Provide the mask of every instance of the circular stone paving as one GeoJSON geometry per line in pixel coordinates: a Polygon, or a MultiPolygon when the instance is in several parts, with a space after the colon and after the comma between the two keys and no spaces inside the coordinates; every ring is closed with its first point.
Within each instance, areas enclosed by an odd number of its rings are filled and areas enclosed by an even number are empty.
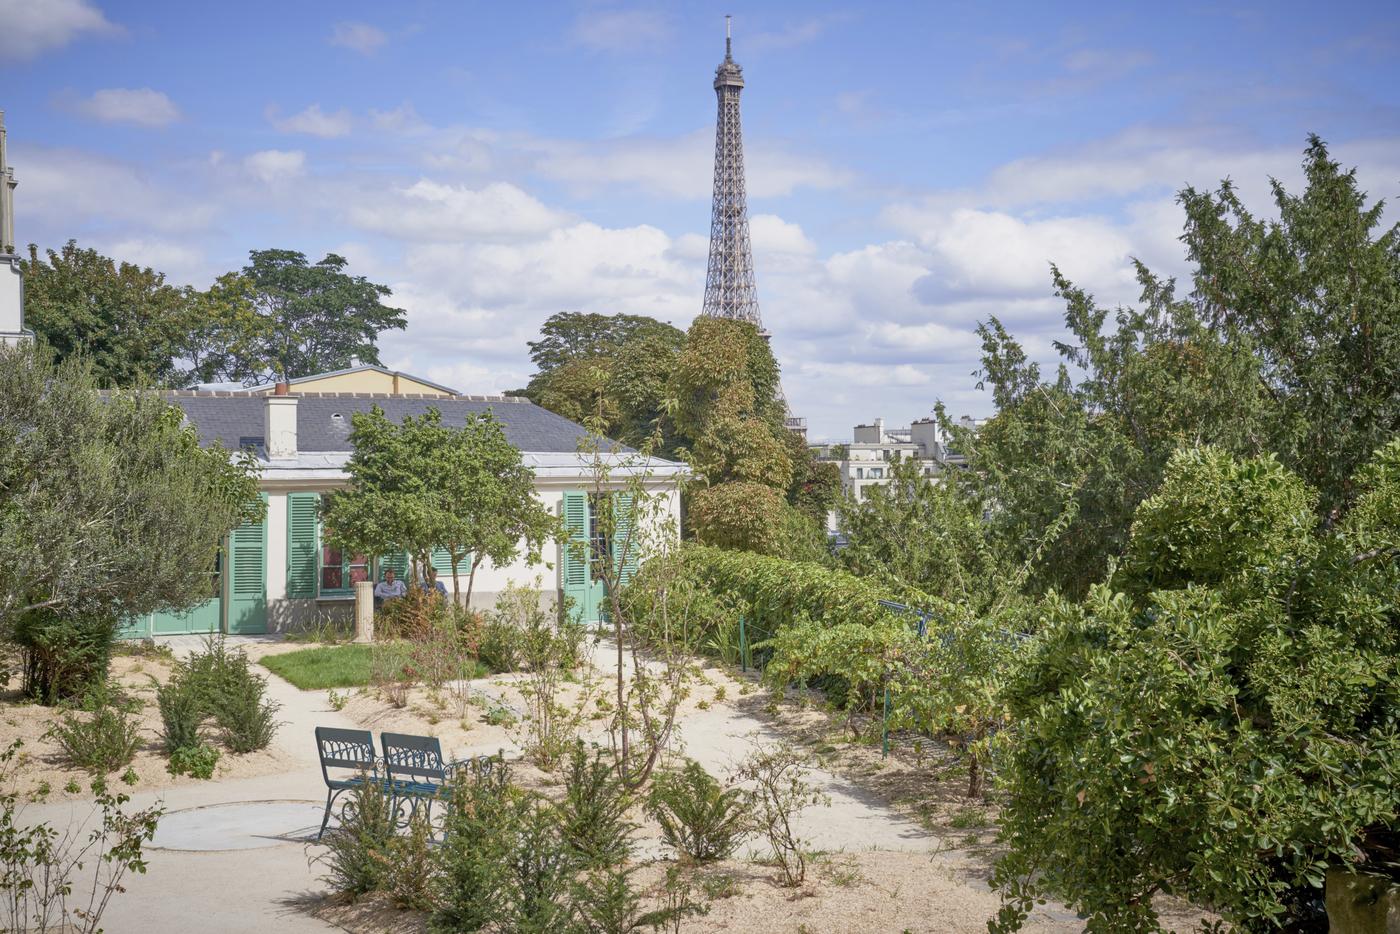
{"type": "Polygon", "coordinates": [[[323,803],[283,800],[238,802],[193,808],[171,812],[161,817],[151,846],[158,849],[197,851],[242,850],[268,847],[291,843],[301,843],[314,838],[320,827],[323,811],[323,803]]]}

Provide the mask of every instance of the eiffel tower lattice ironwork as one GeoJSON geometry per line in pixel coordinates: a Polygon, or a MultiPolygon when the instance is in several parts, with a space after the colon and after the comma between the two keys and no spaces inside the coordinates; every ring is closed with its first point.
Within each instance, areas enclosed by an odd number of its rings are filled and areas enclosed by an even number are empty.
{"type": "MultiPolygon", "coordinates": [[[[714,82],[718,105],[716,133],[710,246],[702,315],[746,321],[756,326],[765,338],[770,337],[762,324],[757,296],[748,219],[740,106],[740,94],[745,85],[741,66],[733,60],[731,21],[726,17],[726,56],[716,70],[714,82]]],[[[805,434],[805,419],[792,417],[780,386],[777,392],[787,414],[787,427],[805,434]]]]}

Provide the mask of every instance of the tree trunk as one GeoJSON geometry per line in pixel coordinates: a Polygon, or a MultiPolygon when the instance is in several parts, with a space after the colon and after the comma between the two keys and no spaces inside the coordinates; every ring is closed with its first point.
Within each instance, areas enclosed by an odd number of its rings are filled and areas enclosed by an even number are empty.
{"type": "Polygon", "coordinates": [[[468,578],[467,597],[467,607],[469,610],[474,584],[474,579],[476,571],[482,559],[480,558],[474,558],[471,564],[468,578]]]}

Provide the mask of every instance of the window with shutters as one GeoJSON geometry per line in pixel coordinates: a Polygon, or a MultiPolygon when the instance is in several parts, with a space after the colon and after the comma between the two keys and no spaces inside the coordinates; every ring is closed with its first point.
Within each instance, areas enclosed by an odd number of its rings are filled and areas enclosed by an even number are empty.
{"type": "Polygon", "coordinates": [[[349,554],[322,541],[319,550],[319,590],[321,596],[348,596],[353,594],[354,585],[361,581],[370,580],[370,562],[368,556],[349,554]]]}

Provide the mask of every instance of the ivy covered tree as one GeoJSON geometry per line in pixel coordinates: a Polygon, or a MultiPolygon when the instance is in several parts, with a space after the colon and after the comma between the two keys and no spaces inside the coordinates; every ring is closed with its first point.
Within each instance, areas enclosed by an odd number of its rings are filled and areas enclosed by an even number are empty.
{"type": "Polygon", "coordinates": [[[406,552],[422,567],[427,566],[435,549],[443,549],[450,558],[454,599],[469,605],[477,569],[489,558],[497,567],[512,564],[524,549],[528,564],[540,561],[543,545],[559,536],[558,522],[536,498],[534,476],[491,413],[469,414],[461,427],[445,425],[437,408],[395,424],[377,405],[368,413],[353,413],[350,440],[354,448],[346,468],[351,480],[348,488],[331,496],[325,519],[331,540],[352,552],[371,554],[406,552]],[[465,596],[457,568],[464,563],[468,566],[465,596]]]}
{"type": "Polygon", "coordinates": [[[313,264],[300,252],[282,249],[251,250],[249,263],[239,273],[222,276],[200,300],[201,320],[186,346],[186,355],[195,362],[195,377],[201,381],[238,381],[250,386],[349,367],[352,361],[379,364],[377,338],[384,330],[405,328],[404,310],[382,304],[391,293],[388,287],[345,272],[348,260],[332,253],[313,264]]]}
{"type": "Polygon", "coordinates": [[[95,367],[79,355],[55,362],[52,349],[21,346],[0,349],[0,637],[17,642],[24,652],[26,689],[47,704],[80,693],[91,683],[105,678],[109,648],[120,623],[151,612],[184,610],[207,598],[210,572],[226,533],[260,511],[254,464],[245,456],[233,457],[218,447],[202,449],[194,430],[183,425],[181,412],[153,393],[126,390],[99,395],[95,367]]]}
{"type": "Polygon", "coordinates": [[[81,354],[86,357],[92,378],[103,388],[130,388],[145,385],[182,385],[184,375],[178,366],[182,350],[196,321],[189,291],[166,283],[163,273],[109,258],[70,239],[60,251],[47,250],[42,257],[36,245],[29,245],[29,259],[20,262],[24,278],[26,323],[38,338],[62,359],[81,354]]]}
{"type": "Polygon", "coordinates": [[[797,550],[807,557],[820,548],[820,530],[814,519],[795,510],[787,498],[794,487],[794,457],[807,457],[804,447],[793,445],[791,434],[784,426],[782,405],[778,397],[778,366],[767,344],[752,323],[701,316],[694,321],[671,378],[672,414],[678,433],[690,442],[683,452],[701,479],[689,492],[689,522],[696,537],[707,543],[773,554],[797,550]]]}
{"type": "Polygon", "coordinates": [[[1138,506],[1123,565],[1079,605],[1054,596],[1042,610],[1041,632],[1005,694],[1016,721],[1016,739],[1003,769],[1002,837],[1010,849],[996,870],[1005,903],[994,931],[1019,928],[1038,897],[1053,893],[1084,913],[1094,930],[1158,930],[1154,896],[1173,893],[1210,906],[1241,929],[1285,927],[1305,919],[1330,867],[1394,876],[1400,857],[1400,617],[1394,598],[1400,577],[1400,450],[1400,439],[1379,450],[1349,485],[1356,506],[1331,526],[1317,516],[1320,494],[1270,456],[1241,460],[1213,447],[1186,449],[1169,460],[1160,489],[1138,506]]]}

